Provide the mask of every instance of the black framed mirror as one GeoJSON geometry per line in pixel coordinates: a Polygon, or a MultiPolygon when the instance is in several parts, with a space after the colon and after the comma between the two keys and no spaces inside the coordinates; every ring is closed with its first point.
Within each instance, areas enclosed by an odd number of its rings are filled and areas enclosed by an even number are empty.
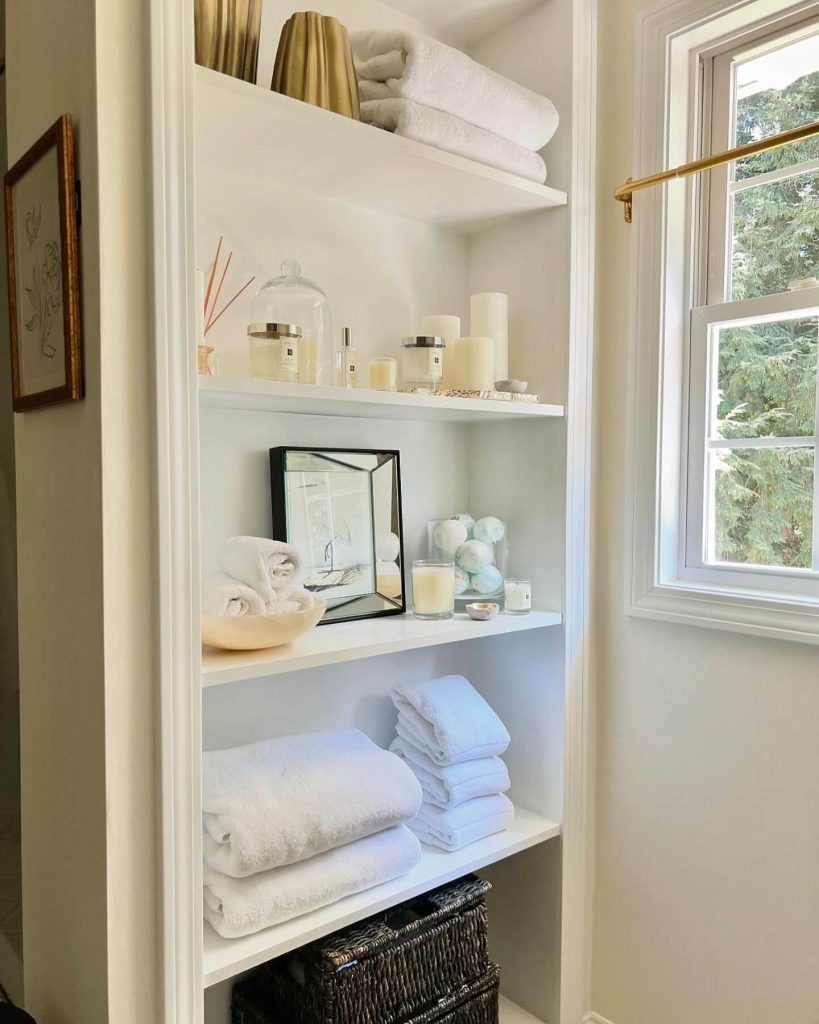
{"type": "Polygon", "coordinates": [[[400,461],[398,451],[355,449],[277,447],[270,450],[273,538],[292,544],[303,558],[305,569],[304,587],[329,603],[321,624],[404,613],[406,606],[404,580],[400,461]]]}

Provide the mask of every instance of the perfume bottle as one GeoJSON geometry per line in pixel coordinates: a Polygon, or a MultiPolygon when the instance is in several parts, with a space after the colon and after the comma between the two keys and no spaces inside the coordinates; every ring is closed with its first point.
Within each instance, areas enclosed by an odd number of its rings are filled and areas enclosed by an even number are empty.
{"type": "Polygon", "coordinates": [[[336,350],[335,373],[335,386],[346,388],[357,388],[357,365],[358,361],[357,350],[352,341],[352,329],[344,327],[342,334],[342,345],[336,350]]]}

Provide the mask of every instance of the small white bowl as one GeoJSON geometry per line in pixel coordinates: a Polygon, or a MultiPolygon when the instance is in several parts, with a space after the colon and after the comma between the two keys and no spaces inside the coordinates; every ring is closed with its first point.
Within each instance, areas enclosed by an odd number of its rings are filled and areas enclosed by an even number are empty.
{"type": "Polygon", "coordinates": [[[499,381],[495,383],[496,391],[505,392],[516,394],[523,394],[527,392],[529,382],[512,379],[499,381]]]}
{"type": "Polygon", "coordinates": [[[226,650],[261,650],[276,647],[288,643],[307,632],[318,624],[327,608],[326,600],[316,599],[313,607],[303,611],[286,612],[270,615],[244,616],[222,616],[202,615],[201,620],[202,643],[210,647],[226,650]]]}
{"type": "Polygon", "coordinates": [[[470,618],[477,621],[488,621],[494,618],[499,612],[499,604],[492,602],[478,602],[466,604],[466,611],[470,618]]]}

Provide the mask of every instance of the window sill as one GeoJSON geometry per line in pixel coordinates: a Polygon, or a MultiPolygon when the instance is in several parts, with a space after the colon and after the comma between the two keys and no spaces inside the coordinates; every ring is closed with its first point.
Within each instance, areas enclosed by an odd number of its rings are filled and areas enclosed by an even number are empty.
{"type": "Polygon", "coordinates": [[[819,644],[819,604],[795,603],[772,595],[768,597],[750,596],[709,588],[697,588],[683,583],[673,585],[667,584],[654,586],[643,595],[632,599],[628,611],[633,616],[805,643],[819,644]]]}

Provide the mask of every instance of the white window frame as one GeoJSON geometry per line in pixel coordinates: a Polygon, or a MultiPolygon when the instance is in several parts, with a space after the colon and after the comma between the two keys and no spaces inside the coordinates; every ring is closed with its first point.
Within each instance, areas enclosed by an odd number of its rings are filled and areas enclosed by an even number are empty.
{"type": "MultiPolygon", "coordinates": [[[[634,219],[633,234],[631,389],[630,400],[630,551],[626,599],[628,611],[637,616],[819,643],[819,600],[796,585],[784,591],[771,583],[783,573],[712,570],[704,574],[686,571],[685,554],[690,439],[688,425],[692,313],[708,282],[698,243],[704,230],[702,191],[709,183],[702,175],[636,194],[634,219]]],[[[636,91],[634,177],[695,159],[712,127],[703,117],[704,56],[732,46],[752,29],[767,33],[819,13],[819,0],[741,0],[726,7],[725,0],[683,0],[640,19],[637,39],[639,64],[636,91]]]]}

